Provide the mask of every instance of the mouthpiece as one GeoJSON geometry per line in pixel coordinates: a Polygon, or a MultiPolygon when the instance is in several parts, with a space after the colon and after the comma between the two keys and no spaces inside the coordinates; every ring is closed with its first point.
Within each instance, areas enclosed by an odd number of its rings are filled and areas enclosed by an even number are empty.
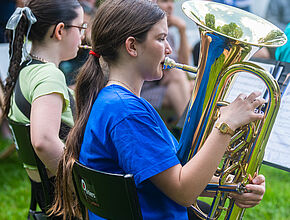
{"type": "Polygon", "coordinates": [[[198,68],[197,67],[193,67],[188,65],[176,63],[174,60],[168,57],[166,57],[165,60],[163,67],[164,70],[169,69],[175,68],[183,70],[187,72],[189,72],[193,73],[192,76],[192,78],[196,78],[196,73],[198,70],[198,68]]]}
{"type": "Polygon", "coordinates": [[[82,49],[90,49],[88,50],[92,49],[92,46],[86,45],[79,45],[79,48],[82,49]]]}

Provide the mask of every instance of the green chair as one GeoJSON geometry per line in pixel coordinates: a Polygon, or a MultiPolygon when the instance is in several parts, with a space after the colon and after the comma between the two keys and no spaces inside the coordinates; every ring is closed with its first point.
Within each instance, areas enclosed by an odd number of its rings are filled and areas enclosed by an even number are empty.
{"type": "MultiPolygon", "coordinates": [[[[49,208],[49,204],[53,201],[53,195],[49,195],[49,179],[44,165],[38,157],[35,152],[30,139],[30,125],[23,124],[15,122],[11,120],[8,120],[12,133],[18,155],[24,166],[26,168],[33,170],[38,170],[40,177],[42,185],[44,198],[45,198],[45,206],[49,208]]],[[[44,213],[40,211],[36,211],[37,204],[35,195],[31,190],[31,196],[30,207],[28,215],[28,219],[42,220],[43,219],[50,219],[44,213]]]]}
{"type": "Polygon", "coordinates": [[[127,174],[128,175],[115,174],[98,171],[87,167],[76,161],[73,166],[73,180],[76,192],[80,205],[83,219],[86,219],[88,209],[95,214],[101,217],[112,220],[118,220],[122,219],[131,220],[141,220],[142,216],[133,175],[127,174]]]}

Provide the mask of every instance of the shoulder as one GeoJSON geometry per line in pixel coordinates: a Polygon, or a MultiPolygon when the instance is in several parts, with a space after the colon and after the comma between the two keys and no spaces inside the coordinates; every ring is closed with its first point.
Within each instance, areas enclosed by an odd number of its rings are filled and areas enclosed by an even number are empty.
{"type": "Polygon", "coordinates": [[[114,85],[103,88],[102,90],[101,90],[94,104],[93,105],[91,114],[98,120],[103,120],[114,121],[114,125],[126,118],[130,117],[134,115],[151,115],[152,108],[149,103],[145,100],[136,96],[132,93],[120,86],[114,85]]]}
{"type": "Polygon", "coordinates": [[[46,63],[44,64],[35,64],[29,65],[23,68],[22,71],[23,72],[25,73],[25,77],[35,78],[53,78],[61,80],[65,80],[65,78],[63,72],[52,63],[46,63]]]}
{"type": "Polygon", "coordinates": [[[133,112],[131,113],[142,111],[147,112],[148,110],[147,102],[142,98],[140,98],[135,95],[126,89],[120,86],[116,85],[110,85],[112,86],[105,87],[100,93],[98,97],[98,102],[102,102],[106,107],[114,109],[115,108],[122,110],[121,109],[125,112],[133,112]]]}
{"type": "Polygon", "coordinates": [[[65,77],[62,71],[55,66],[55,64],[51,63],[45,63],[43,64],[32,64],[25,67],[21,70],[20,75],[20,79],[21,89],[22,87],[22,82],[26,82],[25,83],[30,85],[30,89],[31,89],[44,83],[54,84],[57,87],[62,86],[66,87],[66,84],[65,77]]]}
{"type": "Polygon", "coordinates": [[[67,87],[64,74],[52,63],[47,63],[43,64],[32,64],[25,67],[21,70],[19,79],[20,81],[20,86],[24,96],[27,100],[31,103],[37,98],[41,96],[53,93],[57,93],[61,95],[65,100],[69,100],[67,87]]]}

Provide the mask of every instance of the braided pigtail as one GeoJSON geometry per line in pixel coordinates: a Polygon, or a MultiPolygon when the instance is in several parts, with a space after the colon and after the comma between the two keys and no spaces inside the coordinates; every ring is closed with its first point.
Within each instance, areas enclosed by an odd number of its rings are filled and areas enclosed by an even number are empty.
{"type": "Polygon", "coordinates": [[[10,104],[11,98],[17,79],[18,79],[21,66],[23,45],[25,40],[25,35],[27,31],[28,23],[27,19],[25,15],[23,15],[20,20],[15,30],[14,35],[14,40],[13,37],[13,31],[9,30],[8,34],[9,44],[9,48],[10,62],[8,70],[8,77],[6,78],[6,82],[4,88],[4,92],[5,96],[4,101],[4,116],[8,116],[10,108],[10,104]]]}

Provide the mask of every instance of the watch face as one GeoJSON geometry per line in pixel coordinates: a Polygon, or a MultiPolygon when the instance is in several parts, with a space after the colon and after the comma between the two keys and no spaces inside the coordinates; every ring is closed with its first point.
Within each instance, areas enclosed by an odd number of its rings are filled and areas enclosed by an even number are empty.
{"type": "Polygon", "coordinates": [[[223,122],[220,126],[220,131],[223,133],[227,133],[228,129],[228,125],[224,123],[223,122]]]}

